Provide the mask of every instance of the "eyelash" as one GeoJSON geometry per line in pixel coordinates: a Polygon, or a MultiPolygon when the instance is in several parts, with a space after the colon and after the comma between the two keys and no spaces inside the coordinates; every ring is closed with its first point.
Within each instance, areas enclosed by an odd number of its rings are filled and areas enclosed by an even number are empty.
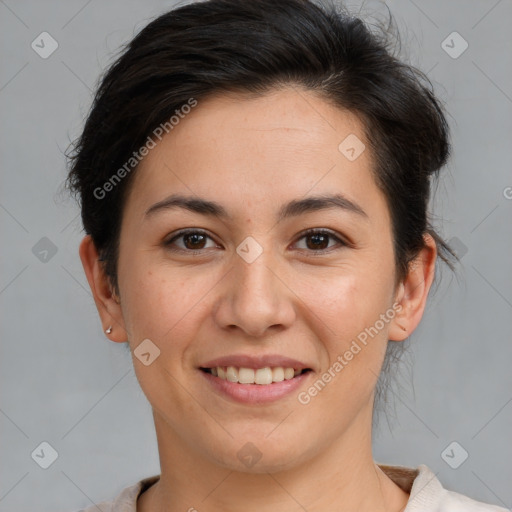
{"type": "MultiPolygon", "coordinates": [[[[174,252],[185,252],[191,255],[198,255],[203,254],[206,249],[200,249],[196,250],[190,249],[173,248],[172,245],[175,241],[188,235],[195,234],[203,235],[212,240],[214,239],[206,232],[199,229],[188,229],[180,231],[167,241],[163,243],[168,249],[174,252]]],[[[338,249],[342,247],[350,246],[350,244],[341,239],[332,232],[328,230],[322,229],[311,228],[300,234],[297,240],[298,241],[308,236],[317,235],[325,235],[336,241],[341,247],[338,247],[338,249]]],[[[329,247],[325,249],[311,250],[306,249],[312,256],[321,255],[332,251],[334,247],[329,247]]]]}

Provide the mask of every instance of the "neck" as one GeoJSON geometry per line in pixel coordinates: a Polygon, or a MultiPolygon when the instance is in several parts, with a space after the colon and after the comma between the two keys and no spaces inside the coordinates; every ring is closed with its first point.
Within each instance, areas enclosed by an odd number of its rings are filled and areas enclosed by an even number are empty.
{"type": "Polygon", "coordinates": [[[303,510],[310,512],[322,512],[326,510],[370,512],[399,512],[405,508],[409,495],[397,486],[373,461],[371,450],[371,409],[369,420],[363,417],[355,421],[341,438],[304,464],[285,471],[258,473],[239,472],[224,468],[203,457],[182,442],[161,416],[154,414],[161,465],[160,480],[138,498],[137,512],[175,512],[179,511],[200,512],[236,511],[257,512],[275,511],[288,512],[303,510]]]}

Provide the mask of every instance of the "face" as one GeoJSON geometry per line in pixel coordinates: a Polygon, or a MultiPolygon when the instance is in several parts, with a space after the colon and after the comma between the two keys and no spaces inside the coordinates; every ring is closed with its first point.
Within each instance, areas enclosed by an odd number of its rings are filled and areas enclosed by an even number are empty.
{"type": "Polygon", "coordinates": [[[157,430],[200,459],[228,468],[254,472],[288,468],[311,459],[349,437],[353,440],[368,430],[373,402],[373,394],[388,340],[396,329],[400,287],[396,287],[391,221],[385,198],[374,181],[370,149],[365,149],[355,160],[365,140],[362,124],[354,114],[335,108],[311,92],[287,88],[256,98],[222,95],[202,101],[141,161],[125,204],[121,232],[118,270],[121,324],[126,328],[132,353],[145,339],[151,355],[157,346],[160,354],[146,366],[134,355],[136,376],[154,411],[157,430]]]}

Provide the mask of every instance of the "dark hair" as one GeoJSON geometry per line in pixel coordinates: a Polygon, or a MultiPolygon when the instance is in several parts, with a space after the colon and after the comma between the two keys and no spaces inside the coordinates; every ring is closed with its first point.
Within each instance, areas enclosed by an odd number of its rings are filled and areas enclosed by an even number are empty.
{"type": "MultiPolygon", "coordinates": [[[[436,242],[440,258],[453,269],[451,259],[457,259],[455,254],[433,229],[428,212],[432,177],[436,177],[449,156],[448,126],[440,104],[427,77],[417,69],[402,62],[393,53],[396,48],[389,29],[372,30],[360,19],[349,14],[339,5],[321,6],[308,0],[210,0],[185,5],[165,13],[147,25],[128,45],[101,80],[83,132],[68,155],[70,170],[66,185],[79,197],[84,228],[92,237],[114,289],[118,294],[117,267],[120,228],[124,203],[137,166],[131,159],[157,129],[186,106],[215,94],[231,92],[256,96],[287,86],[298,86],[314,92],[335,106],[356,113],[363,123],[367,143],[372,150],[374,179],[386,198],[392,222],[397,281],[405,276],[410,262],[426,244],[423,237],[428,232],[436,242]]],[[[385,361],[377,386],[376,405],[388,386],[389,367],[405,349],[404,343],[388,343],[385,361]]]]}
{"type": "Polygon", "coordinates": [[[143,144],[155,128],[164,123],[184,105],[216,93],[235,92],[257,95],[288,85],[297,85],[320,94],[326,101],[357,114],[362,121],[373,156],[375,181],[385,195],[391,215],[398,280],[405,276],[410,262],[424,245],[423,235],[428,232],[437,242],[440,257],[451,267],[450,257],[456,257],[449,247],[433,230],[427,212],[430,193],[430,177],[437,174],[449,155],[448,127],[440,104],[433,94],[431,83],[421,72],[397,59],[390,50],[386,30],[376,35],[360,20],[333,6],[326,8],[307,0],[210,0],[182,6],[160,16],[145,27],[130,43],[101,80],[82,134],[68,155],[70,165],[67,186],[79,198],[84,229],[93,239],[114,289],[118,292],[117,267],[120,228],[124,201],[136,170],[136,165],[108,188],[108,201],[97,193],[122,167],[143,144]]]}

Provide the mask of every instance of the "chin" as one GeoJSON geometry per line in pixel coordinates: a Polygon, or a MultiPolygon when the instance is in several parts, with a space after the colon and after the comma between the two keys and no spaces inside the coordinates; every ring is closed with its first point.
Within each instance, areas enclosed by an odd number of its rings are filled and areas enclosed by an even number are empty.
{"type": "Polygon", "coordinates": [[[267,439],[263,438],[253,438],[253,440],[240,441],[232,443],[228,448],[225,444],[223,447],[226,451],[222,453],[218,452],[211,454],[215,464],[232,471],[251,474],[260,474],[275,473],[289,470],[304,462],[307,458],[307,454],[305,453],[303,443],[297,442],[301,447],[300,453],[296,453],[295,446],[287,446],[280,441],[276,442],[271,442],[267,439]]]}

